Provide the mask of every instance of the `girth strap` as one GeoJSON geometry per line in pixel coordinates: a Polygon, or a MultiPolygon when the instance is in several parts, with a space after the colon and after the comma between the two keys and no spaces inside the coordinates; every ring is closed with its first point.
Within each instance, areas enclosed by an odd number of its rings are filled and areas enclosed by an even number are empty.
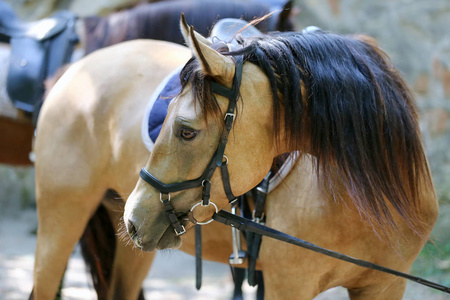
{"type": "MultiPolygon", "coordinates": [[[[256,262],[259,256],[259,253],[263,235],[251,232],[247,232],[246,237],[247,237],[248,253],[248,282],[250,286],[254,286],[258,284],[258,280],[256,273],[256,262]]],[[[269,185],[269,179],[271,175],[271,172],[269,172],[258,186],[254,190],[253,195],[255,207],[252,214],[252,218],[254,222],[259,223],[264,222],[264,214],[265,206],[269,185]]]]}

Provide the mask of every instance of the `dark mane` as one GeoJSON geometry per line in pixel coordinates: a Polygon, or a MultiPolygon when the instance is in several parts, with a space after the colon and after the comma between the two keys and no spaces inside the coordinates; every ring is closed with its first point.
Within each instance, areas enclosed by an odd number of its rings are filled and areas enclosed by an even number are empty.
{"type": "MultiPolygon", "coordinates": [[[[432,187],[432,181],[423,149],[416,111],[410,91],[387,57],[369,38],[342,36],[318,31],[310,33],[284,33],[243,41],[243,50],[225,55],[244,54],[244,60],[259,66],[269,78],[273,94],[275,134],[279,137],[282,127],[291,150],[305,150],[317,158],[317,170],[321,181],[338,200],[344,195],[335,187],[343,185],[361,215],[375,228],[386,234],[398,230],[389,208],[393,207],[411,229],[420,234],[423,228],[419,208],[419,200],[423,195],[424,186],[432,187]]],[[[196,61],[192,60],[181,75],[184,86],[191,82],[204,113],[217,113],[214,97],[210,96],[208,80],[201,75],[196,61]]]]}
{"type": "MultiPolygon", "coordinates": [[[[206,0],[192,1],[176,0],[151,3],[144,3],[130,9],[124,10],[102,17],[85,17],[84,21],[86,41],[85,50],[86,54],[98,49],[121,42],[134,39],[155,39],[184,44],[184,40],[180,32],[179,23],[181,12],[185,14],[187,22],[192,25],[204,36],[208,36],[213,24],[223,18],[241,18],[250,22],[257,17],[262,17],[271,12],[272,8],[269,3],[228,1],[216,1],[206,0]]],[[[293,25],[289,17],[291,3],[287,0],[285,8],[281,13],[276,13],[268,20],[261,22],[257,26],[262,32],[273,31],[281,31],[294,30],[293,25]]]]}

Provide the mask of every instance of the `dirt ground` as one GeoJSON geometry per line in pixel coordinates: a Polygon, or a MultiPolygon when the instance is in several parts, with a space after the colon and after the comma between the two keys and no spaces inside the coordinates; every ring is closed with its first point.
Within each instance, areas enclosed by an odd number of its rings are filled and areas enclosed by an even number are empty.
{"type": "MultiPolygon", "coordinates": [[[[203,273],[203,284],[200,291],[195,290],[195,275],[194,258],[179,251],[164,251],[158,252],[151,270],[144,283],[145,295],[147,299],[158,300],[179,300],[183,299],[210,300],[226,300],[231,299],[233,287],[229,266],[217,263],[204,262],[203,273]]],[[[33,233],[36,228],[36,213],[32,208],[21,212],[0,217],[0,299],[10,300],[27,299],[32,286],[32,274],[36,237],[33,233]]],[[[84,265],[77,247],[71,257],[65,279],[65,286],[63,290],[63,299],[76,300],[85,300],[96,299],[96,295],[92,288],[92,284],[86,274],[84,265]]],[[[426,288],[410,282],[404,299],[415,300],[424,299],[441,300],[446,299],[443,294],[430,292],[426,288]]],[[[337,300],[348,299],[346,291],[341,288],[335,288],[324,293],[315,298],[315,300],[337,300]]],[[[244,300],[255,299],[256,290],[244,284],[244,300]]]]}

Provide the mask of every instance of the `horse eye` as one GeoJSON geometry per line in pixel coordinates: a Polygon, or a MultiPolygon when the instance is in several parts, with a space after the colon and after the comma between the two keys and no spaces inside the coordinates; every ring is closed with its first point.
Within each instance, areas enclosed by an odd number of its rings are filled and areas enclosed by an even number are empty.
{"type": "Polygon", "coordinates": [[[180,134],[182,138],[186,140],[190,140],[194,139],[197,135],[197,131],[189,129],[181,129],[181,130],[180,134]]]}

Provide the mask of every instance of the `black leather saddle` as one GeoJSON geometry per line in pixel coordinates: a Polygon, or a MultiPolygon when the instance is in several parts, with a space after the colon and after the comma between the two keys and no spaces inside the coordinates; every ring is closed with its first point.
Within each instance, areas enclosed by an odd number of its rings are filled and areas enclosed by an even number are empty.
{"type": "Polygon", "coordinates": [[[78,40],[75,29],[76,16],[72,13],[68,11],[60,11],[48,18],[32,22],[24,22],[20,20],[8,4],[0,0],[0,42],[9,43],[11,47],[11,52],[10,56],[6,87],[8,95],[16,107],[28,112],[37,114],[40,107],[45,89],[44,84],[45,79],[52,75],[63,65],[69,62],[73,52],[74,47],[78,40]]]}

